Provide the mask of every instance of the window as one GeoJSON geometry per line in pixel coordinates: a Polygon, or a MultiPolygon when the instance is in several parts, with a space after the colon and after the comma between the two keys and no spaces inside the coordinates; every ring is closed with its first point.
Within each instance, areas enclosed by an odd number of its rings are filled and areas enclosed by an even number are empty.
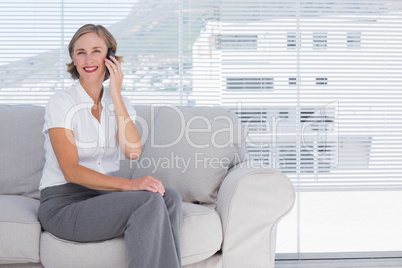
{"type": "Polygon", "coordinates": [[[327,33],[325,32],[317,32],[313,34],[313,48],[316,49],[325,49],[327,46],[327,33]]]}
{"type": "Polygon", "coordinates": [[[288,32],[287,35],[287,48],[290,49],[296,49],[297,43],[297,37],[296,32],[288,32]]]}
{"type": "Polygon", "coordinates": [[[247,92],[252,91],[262,91],[273,90],[274,86],[273,78],[256,78],[251,77],[247,78],[227,78],[226,81],[226,90],[229,91],[240,91],[244,93],[242,94],[247,94],[247,92]]]}
{"type": "Polygon", "coordinates": [[[312,173],[314,174],[328,172],[335,166],[338,160],[338,141],[327,139],[312,139],[306,136],[302,141],[300,156],[298,154],[299,149],[295,141],[296,128],[302,124],[304,133],[313,133],[318,136],[324,133],[329,136],[336,136],[336,130],[334,127],[335,111],[329,107],[325,112],[326,114],[317,113],[314,108],[302,108],[299,119],[293,108],[285,107],[267,108],[262,109],[242,108],[235,111],[240,118],[243,125],[247,127],[249,138],[248,149],[251,159],[263,161],[268,168],[280,169],[287,174],[299,172],[302,174],[307,173],[312,173]],[[299,164],[302,168],[297,171],[299,164]]]}
{"type": "Polygon", "coordinates": [[[348,32],[347,35],[347,48],[350,49],[357,49],[361,48],[361,33],[359,32],[348,32]]]}
{"type": "Polygon", "coordinates": [[[290,77],[288,81],[289,81],[288,84],[289,82],[289,86],[296,86],[297,84],[297,78],[295,77],[290,77]]]}
{"type": "Polygon", "coordinates": [[[316,85],[321,86],[319,85],[323,86],[321,85],[327,85],[328,78],[327,78],[319,77],[321,78],[316,78],[316,85]]]}
{"type": "Polygon", "coordinates": [[[221,49],[228,50],[256,50],[257,48],[257,36],[255,35],[221,35],[221,49]]]}

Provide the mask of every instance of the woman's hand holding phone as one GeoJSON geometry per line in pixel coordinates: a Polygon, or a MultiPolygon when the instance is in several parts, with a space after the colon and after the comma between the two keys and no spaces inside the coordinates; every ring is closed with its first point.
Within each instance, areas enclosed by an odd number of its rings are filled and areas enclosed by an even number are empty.
{"type": "Polygon", "coordinates": [[[106,67],[110,74],[109,91],[112,97],[121,96],[121,89],[124,76],[121,69],[121,65],[119,61],[115,58],[115,55],[111,49],[109,48],[107,56],[105,59],[105,63],[106,67]]]}

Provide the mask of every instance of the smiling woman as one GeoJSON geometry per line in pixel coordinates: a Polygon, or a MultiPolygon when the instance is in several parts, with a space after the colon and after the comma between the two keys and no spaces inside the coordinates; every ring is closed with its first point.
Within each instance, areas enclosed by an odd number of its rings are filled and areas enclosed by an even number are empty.
{"type": "Polygon", "coordinates": [[[46,163],[40,183],[41,203],[38,214],[43,229],[62,239],[80,242],[91,242],[110,239],[124,234],[129,256],[129,267],[181,267],[179,233],[182,214],[180,193],[172,189],[165,188],[160,180],[149,176],[133,180],[114,176],[120,167],[120,150],[128,159],[135,159],[140,156],[142,149],[141,139],[133,122],[136,113],[129,100],[121,95],[122,82],[124,77],[120,63],[121,57],[107,56],[108,49],[116,50],[116,41],[107,29],[99,25],[88,24],[81,27],[72,38],[69,47],[71,59],[68,70],[74,78],[79,80],[76,84],[56,93],[50,98],[46,108],[43,132],[45,137],[46,163]],[[103,89],[103,81],[110,77],[108,92],[103,89]]]}

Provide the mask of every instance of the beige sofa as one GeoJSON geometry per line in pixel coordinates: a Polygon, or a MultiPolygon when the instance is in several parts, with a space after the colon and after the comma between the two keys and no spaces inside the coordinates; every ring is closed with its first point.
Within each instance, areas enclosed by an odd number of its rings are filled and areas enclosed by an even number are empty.
{"type": "MultiPolygon", "coordinates": [[[[259,166],[253,159],[247,159],[244,131],[238,122],[235,114],[219,107],[171,107],[135,106],[137,113],[136,125],[142,135],[145,144],[143,154],[139,160],[133,161],[122,159],[118,175],[127,178],[135,178],[147,174],[152,174],[162,180],[166,186],[176,188],[183,196],[183,220],[181,232],[182,261],[184,267],[226,267],[231,268],[242,267],[274,267],[277,223],[292,209],[295,197],[291,181],[282,173],[259,166]]],[[[54,268],[75,267],[98,268],[127,267],[127,255],[123,237],[96,243],[77,243],[60,239],[42,230],[37,218],[40,194],[38,190],[38,186],[45,160],[43,146],[44,138],[41,132],[43,124],[44,107],[25,105],[12,106],[0,105],[1,144],[0,163],[0,267],[45,267],[54,268]]]]}

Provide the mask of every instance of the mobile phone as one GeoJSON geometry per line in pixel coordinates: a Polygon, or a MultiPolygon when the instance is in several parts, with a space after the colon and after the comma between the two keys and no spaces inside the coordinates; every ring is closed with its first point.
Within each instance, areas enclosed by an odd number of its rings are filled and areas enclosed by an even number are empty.
{"type": "Polygon", "coordinates": [[[116,57],[112,49],[113,48],[109,48],[108,50],[107,57],[106,58],[110,60],[111,60],[110,57],[111,56],[116,57]]]}
{"type": "MultiPolygon", "coordinates": [[[[115,55],[113,51],[112,52],[112,48],[109,48],[108,51],[106,58],[110,60],[111,60],[110,57],[111,56],[115,57],[115,55]]],[[[106,71],[108,75],[109,73],[109,71],[106,67],[106,71]]]]}

